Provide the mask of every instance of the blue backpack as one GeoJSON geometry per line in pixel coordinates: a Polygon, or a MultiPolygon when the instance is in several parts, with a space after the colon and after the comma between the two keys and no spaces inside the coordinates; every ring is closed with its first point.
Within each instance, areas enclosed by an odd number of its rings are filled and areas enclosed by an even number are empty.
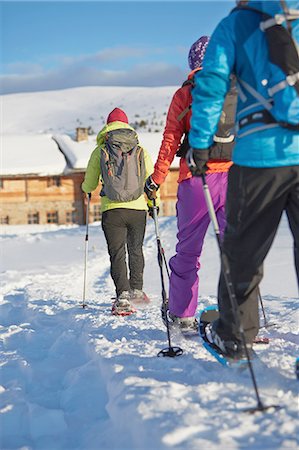
{"type": "Polygon", "coordinates": [[[242,2],[232,11],[252,11],[260,15],[260,30],[265,33],[268,48],[269,60],[268,75],[259,74],[259,68],[256,68],[257,80],[262,79],[263,83],[258,82],[253,86],[245,80],[238,78],[240,89],[240,98],[242,102],[242,91],[248,94],[254,98],[256,107],[248,115],[248,108],[241,109],[238,113],[240,136],[256,131],[258,124],[260,129],[275,126],[281,126],[295,131],[299,129],[299,58],[298,54],[299,16],[299,1],[258,1],[242,2]],[[265,125],[260,127],[261,121],[265,125]],[[246,131],[242,129],[246,126],[246,131]]]}

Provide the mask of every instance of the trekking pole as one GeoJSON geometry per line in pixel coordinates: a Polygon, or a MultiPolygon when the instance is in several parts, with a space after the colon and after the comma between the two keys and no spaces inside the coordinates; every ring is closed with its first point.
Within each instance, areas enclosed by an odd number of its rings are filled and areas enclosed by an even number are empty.
{"type": "Polygon", "coordinates": [[[84,308],[88,305],[85,303],[86,289],[86,279],[87,265],[88,245],[88,235],[89,215],[89,210],[91,195],[91,193],[88,193],[87,205],[86,210],[86,227],[85,246],[85,250],[84,269],[84,276],[83,289],[83,293],[82,308],[84,308]]]}
{"type": "Polygon", "coordinates": [[[260,302],[263,318],[264,322],[264,326],[266,329],[268,325],[268,321],[267,321],[264,307],[261,295],[260,290],[258,290],[258,297],[260,302]]]}
{"type": "Polygon", "coordinates": [[[262,298],[260,291],[259,289],[258,292],[258,296],[260,303],[263,317],[264,323],[263,327],[267,329],[268,328],[275,326],[276,326],[276,323],[272,322],[270,324],[268,320],[267,320],[265,311],[262,298]]]}
{"type": "Polygon", "coordinates": [[[205,198],[211,221],[212,222],[217,241],[220,254],[221,264],[221,268],[225,281],[236,325],[240,333],[251,377],[257,401],[257,406],[254,408],[249,408],[245,411],[252,413],[259,411],[265,411],[271,408],[278,409],[282,408],[278,405],[273,405],[265,406],[261,401],[256,379],[246,342],[244,330],[240,319],[239,310],[235,292],[232,281],[229,263],[225,254],[223,253],[219,227],[218,223],[209,188],[206,182],[205,173],[201,174],[205,198]]]}
{"type": "Polygon", "coordinates": [[[162,289],[162,306],[164,314],[167,332],[168,343],[169,347],[164,349],[159,352],[157,356],[163,356],[174,357],[179,356],[183,354],[183,350],[179,347],[173,347],[171,344],[169,324],[168,320],[167,311],[167,299],[164,281],[163,270],[163,260],[167,268],[166,261],[164,251],[162,247],[160,238],[159,234],[158,221],[158,216],[157,211],[156,200],[157,199],[153,198],[153,216],[155,227],[155,231],[157,244],[158,254],[158,262],[160,270],[161,281],[162,289]]]}

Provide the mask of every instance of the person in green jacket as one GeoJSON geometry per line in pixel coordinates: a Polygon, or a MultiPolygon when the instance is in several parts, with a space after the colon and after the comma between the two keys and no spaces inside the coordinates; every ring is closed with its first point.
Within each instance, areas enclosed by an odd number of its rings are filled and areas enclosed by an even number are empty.
{"type": "Polygon", "coordinates": [[[96,189],[100,179],[102,183],[101,197],[102,227],[106,240],[111,263],[110,271],[116,290],[116,299],[112,307],[112,313],[116,315],[128,315],[136,311],[130,302],[149,300],[143,290],[143,275],[144,267],[143,244],[145,232],[147,212],[152,216],[153,206],[151,201],[146,201],[143,190],[145,181],[153,172],[153,163],[147,151],[138,145],[138,139],[135,130],[129,125],[126,113],[119,108],[115,108],[108,116],[107,123],[97,135],[97,146],[92,153],[89,160],[82,189],[87,195],[96,189]],[[114,154],[115,158],[122,158],[118,160],[112,159],[107,151],[108,144],[113,151],[119,144],[118,140],[132,139],[136,139],[138,155],[134,156],[132,150],[128,154],[128,159],[124,158],[123,148],[114,154]],[[137,171],[141,178],[138,182],[135,170],[130,169],[130,160],[139,157],[137,171]],[[118,176],[126,166],[127,174],[118,176]],[[129,277],[126,259],[127,251],[128,255],[129,277]],[[109,185],[117,182],[119,185],[109,185]],[[142,185],[137,186],[137,182],[142,185]]]}

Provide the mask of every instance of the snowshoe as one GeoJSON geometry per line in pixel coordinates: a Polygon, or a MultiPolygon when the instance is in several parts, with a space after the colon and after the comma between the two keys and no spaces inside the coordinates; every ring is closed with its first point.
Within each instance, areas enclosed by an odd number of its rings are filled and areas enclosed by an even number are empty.
{"type": "Polygon", "coordinates": [[[177,316],[170,313],[168,313],[170,326],[177,327],[181,333],[185,336],[191,336],[198,335],[199,327],[198,320],[194,317],[184,317],[182,318],[177,316]]]}
{"type": "Polygon", "coordinates": [[[271,342],[270,341],[268,337],[258,336],[254,339],[253,344],[256,345],[267,345],[271,342]]]}
{"type": "Polygon", "coordinates": [[[131,315],[131,314],[136,312],[136,310],[130,303],[130,293],[127,291],[123,291],[120,295],[114,302],[112,306],[112,314],[115,315],[122,316],[126,316],[131,315]]]}
{"type": "MultiPolygon", "coordinates": [[[[248,362],[246,356],[245,350],[240,342],[230,341],[225,341],[213,330],[212,323],[219,318],[219,312],[217,306],[209,306],[202,311],[201,310],[199,321],[199,332],[204,342],[203,345],[222,365],[229,366],[241,367],[247,366],[248,362]]],[[[247,350],[251,355],[251,348],[247,350]]]]}
{"type": "Polygon", "coordinates": [[[150,302],[150,300],[148,296],[141,290],[136,289],[132,289],[130,292],[130,299],[133,303],[140,304],[146,304],[150,302]]]}

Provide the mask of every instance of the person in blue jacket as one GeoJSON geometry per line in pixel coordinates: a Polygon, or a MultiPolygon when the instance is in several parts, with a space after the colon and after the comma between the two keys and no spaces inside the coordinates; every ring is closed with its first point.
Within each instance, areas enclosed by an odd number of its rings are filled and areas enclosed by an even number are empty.
{"type": "MultiPolygon", "coordinates": [[[[192,92],[193,99],[192,106],[191,129],[189,135],[190,149],[187,157],[189,166],[196,177],[205,173],[211,143],[220,117],[224,99],[230,85],[230,77],[232,73],[236,75],[238,86],[238,98],[236,122],[237,138],[233,153],[233,165],[229,172],[226,210],[227,224],[222,245],[223,256],[227,258],[238,305],[239,313],[247,347],[251,347],[259,329],[258,302],[258,288],[263,275],[263,262],[274,240],[282,214],[286,213],[294,241],[295,268],[299,285],[299,92],[299,75],[298,71],[287,77],[270,57],[270,45],[266,38],[266,28],[272,26],[271,21],[261,23],[267,19],[258,10],[283,18],[297,18],[284,15],[286,11],[281,12],[283,3],[294,11],[299,5],[299,1],[243,2],[218,24],[211,38],[204,60],[199,82],[195,86],[192,92]],[[258,11],[250,10],[251,6],[258,11]]],[[[219,319],[206,329],[206,337],[216,348],[218,352],[238,359],[244,355],[240,327],[233,311],[223,273],[219,280],[218,293],[219,319]]],[[[291,27],[295,51],[299,40],[299,20],[286,22],[291,27]]],[[[281,56],[284,52],[273,47],[271,51],[281,56]]],[[[296,50],[293,58],[299,60],[296,50]]]]}

